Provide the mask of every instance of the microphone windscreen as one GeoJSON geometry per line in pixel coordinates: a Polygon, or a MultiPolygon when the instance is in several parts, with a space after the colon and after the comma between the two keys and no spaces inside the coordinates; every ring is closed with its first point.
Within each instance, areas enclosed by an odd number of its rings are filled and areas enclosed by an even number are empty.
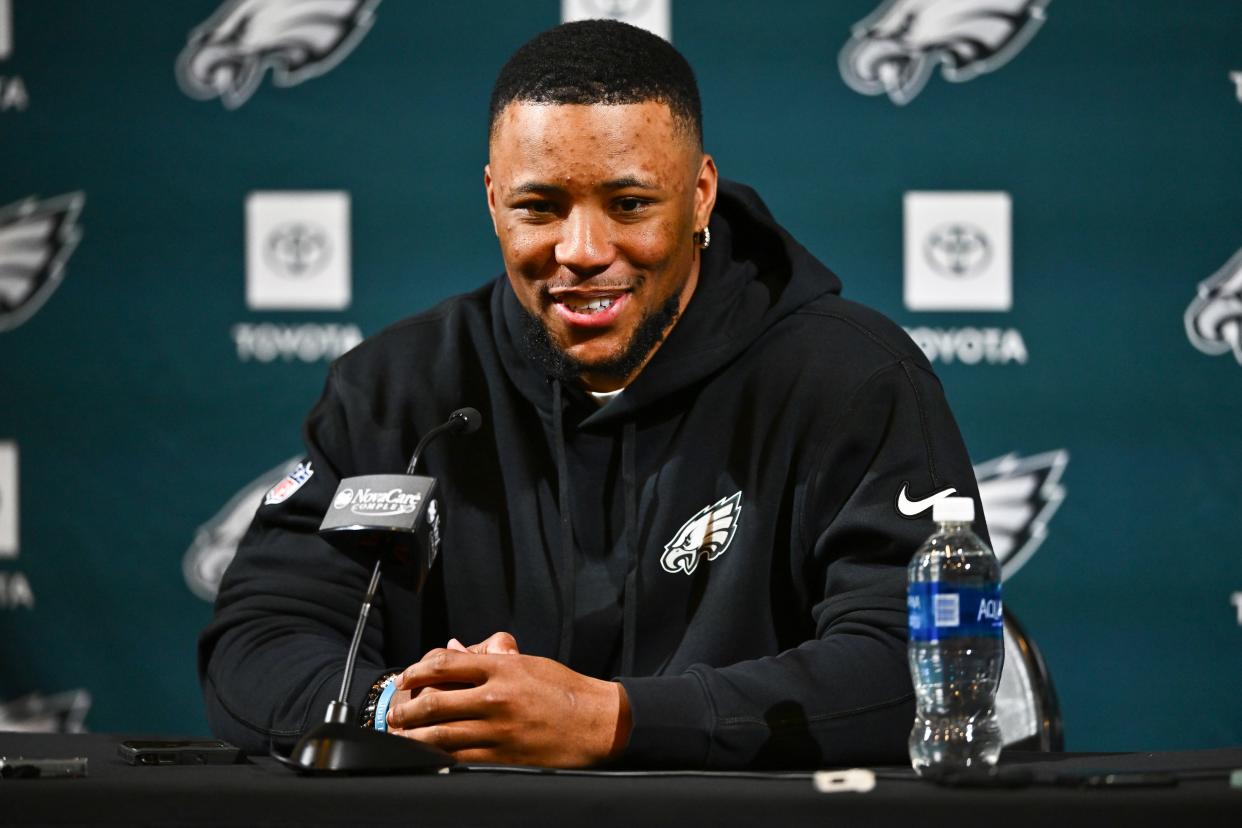
{"type": "Polygon", "coordinates": [[[458,430],[458,434],[471,434],[478,430],[482,422],[482,416],[474,407],[464,407],[453,412],[449,419],[459,421],[458,430]]]}

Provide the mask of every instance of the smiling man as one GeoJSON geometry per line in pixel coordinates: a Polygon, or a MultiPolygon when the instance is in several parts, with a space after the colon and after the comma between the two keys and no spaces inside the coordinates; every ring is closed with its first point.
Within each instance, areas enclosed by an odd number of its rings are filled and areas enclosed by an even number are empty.
{"type": "Polygon", "coordinates": [[[670,44],[624,23],[589,21],[562,25],[529,41],[503,67],[493,92],[485,192],[504,263],[504,275],[480,289],[390,327],[337,361],[304,430],[308,471],[264,500],[221,586],[215,619],[200,640],[200,667],[209,718],[219,735],[252,750],[290,742],[318,720],[334,690],[370,563],[337,553],[313,534],[342,476],[400,471],[419,437],[466,403],[483,412],[484,428],[468,440],[435,443],[425,454],[426,469],[441,481],[442,551],[426,587],[417,597],[386,576],[379,615],[364,639],[354,682],[360,724],[436,745],[463,761],[565,766],[787,767],[901,761],[914,713],[905,655],[905,565],[931,526],[929,504],[947,490],[978,497],[972,470],[939,385],[919,350],[888,319],[840,298],[840,282],[779,226],[753,190],[721,180],[703,145],[699,96],[691,69],[670,44]]]}
{"type": "Polygon", "coordinates": [[[659,343],[689,303],[699,279],[701,239],[716,199],[717,176],[713,160],[702,152],[693,112],[675,112],[666,101],[648,100],[623,103],[558,103],[518,98],[495,112],[485,179],[488,202],[513,289],[531,319],[528,339],[545,365],[563,379],[577,379],[590,391],[615,391],[629,383],[653,355],[659,343]]]}

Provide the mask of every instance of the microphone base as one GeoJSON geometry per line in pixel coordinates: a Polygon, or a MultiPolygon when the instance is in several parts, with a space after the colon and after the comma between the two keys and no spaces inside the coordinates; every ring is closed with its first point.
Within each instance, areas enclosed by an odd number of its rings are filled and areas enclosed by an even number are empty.
{"type": "Polygon", "coordinates": [[[307,732],[295,746],[288,759],[284,763],[303,773],[318,775],[391,774],[435,772],[456,764],[452,756],[436,748],[416,741],[347,723],[328,722],[319,725],[307,732]]]}

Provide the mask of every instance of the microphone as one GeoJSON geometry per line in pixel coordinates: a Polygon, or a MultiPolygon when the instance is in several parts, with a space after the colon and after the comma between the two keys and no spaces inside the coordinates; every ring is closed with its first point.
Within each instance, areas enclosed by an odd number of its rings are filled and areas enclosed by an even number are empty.
{"type": "Polygon", "coordinates": [[[455,764],[452,756],[432,746],[357,725],[357,711],[347,702],[356,658],[379,583],[382,563],[386,560],[400,565],[415,593],[420,591],[440,546],[440,510],[435,496],[437,485],[435,478],[415,475],[419,460],[429,444],[445,434],[471,434],[479,429],[483,418],[475,408],[467,407],[455,410],[445,422],[427,431],[417,444],[404,475],[365,475],[342,479],[317,534],[337,549],[352,556],[375,555],[375,563],[347,654],[344,674],[337,698],[328,705],[324,722],[306,733],[297,744],[286,763],[303,772],[319,774],[346,773],[394,773],[435,770],[455,764]]]}
{"type": "Polygon", "coordinates": [[[418,461],[427,445],[434,439],[447,432],[465,435],[474,433],[481,426],[482,418],[479,412],[471,407],[464,407],[453,412],[446,422],[429,430],[418,443],[407,467],[406,475],[411,475],[415,473],[418,461]]]}
{"type": "Polygon", "coordinates": [[[400,584],[416,593],[420,591],[439,551],[440,531],[440,511],[436,496],[437,481],[431,477],[414,475],[427,445],[445,434],[470,434],[480,428],[482,417],[475,408],[462,408],[453,412],[445,422],[427,431],[417,444],[404,475],[364,475],[342,480],[319,530],[319,535],[342,552],[366,559],[375,556],[397,566],[400,584]]]}

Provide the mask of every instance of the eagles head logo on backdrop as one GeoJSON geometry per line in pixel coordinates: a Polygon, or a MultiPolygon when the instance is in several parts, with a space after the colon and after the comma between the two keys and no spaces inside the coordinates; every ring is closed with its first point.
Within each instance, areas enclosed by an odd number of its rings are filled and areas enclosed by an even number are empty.
{"type": "Polygon", "coordinates": [[[847,85],[865,95],[887,94],[894,103],[903,105],[916,98],[938,64],[942,65],[942,75],[949,81],[962,82],[1000,68],[1021,50],[1044,22],[1048,0],[890,0],[853,27],[853,34],[839,55],[839,68],[847,85]]]}
{"type": "Polygon", "coordinates": [[[683,572],[688,575],[694,572],[701,558],[713,561],[725,552],[735,536],[741,509],[740,503],[742,492],[740,491],[703,508],[683,524],[664,548],[660,561],[662,568],[669,573],[683,572]]]}
{"type": "Polygon", "coordinates": [[[1242,249],[1239,249],[1219,270],[1198,285],[1197,294],[1185,311],[1184,320],[1189,341],[1199,350],[1210,355],[1219,355],[1232,351],[1237,361],[1242,365],[1242,249]]]}
{"type": "Polygon", "coordinates": [[[77,192],[41,201],[33,197],[0,208],[0,332],[13,329],[25,322],[42,306],[61,283],[65,264],[80,240],[81,234],[77,221],[84,202],[84,194],[77,192]]]}
{"type": "Polygon", "coordinates": [[[82,687],[46,696],[40,693],[32,693],[7,701],[0,701],[0,731],[36,733],[85,733],[85,719],[91,707],[92,699],[90,692],[82,687]]]}
{"type": "Polygon", "coordinates": [[[290,87],[331,70],[350,53],[374,23],[374,11],[380,0],[228,0],[207,21],[193,30],[176,63],[176,76],[185,93],[201,101],[219,97],[227,109],[237,109],[253,95],[270,67],[276,86],[290,87]]]}
{"type": "Polygon", "coordinates": [[[206,601],[214,601],[223,574],[235,556],[239,543],[253,518],[258,507],[265,499],[280,498],[274,502],[283,502],[285,492],[275,489],[303,469],[302,457],[294,457],[271,469],[244,486],[209,520],[197,529],[195,537],[182,562],[183,575],[187,585],[194,594],[206,601]]]}
{"type": "Polygon", "coordinates": [[[1062,449],[1025,457],[1011,453],[974,466],[982,509],[985,516],[994,552],[1002,568],[1003,580],[1012,577],[1035,553],[1047,536],[1047,525],[1065,498],[1065,491],[1060,481],[1069,460],[1068,452],[1062,449]]]}

